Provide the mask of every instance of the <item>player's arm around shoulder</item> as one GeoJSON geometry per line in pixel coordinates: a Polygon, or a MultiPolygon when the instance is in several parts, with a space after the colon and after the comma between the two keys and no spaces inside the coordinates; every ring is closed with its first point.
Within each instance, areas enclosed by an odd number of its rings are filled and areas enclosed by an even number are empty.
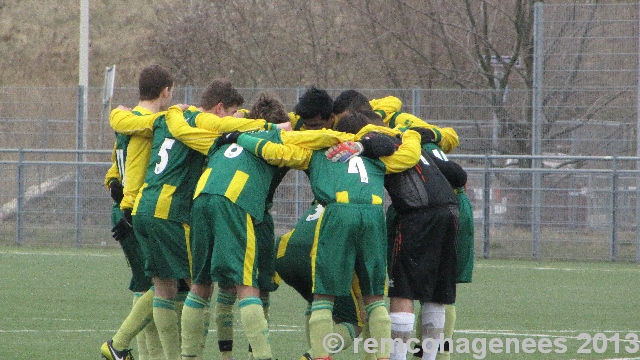
{"type": "Polygon", "coordinates": [[[252,136],[248,134],[242,134],[238,137],[237,144],[241,146],[247,151],[265,160],[268,164],[281,167],[290,167],[296,169],[303,170],[307,169],[313,152],[310,150],[294,144],[277,143],[252,136]]]}
{"type": "Polygon", "coordinates": [[[383,98],[377,99],[373,99],[369,102],[373,110],[381,115],[384,123],[387,124],[389,123],[389,119],[397,112],[401,111],[402,105],[402,101],[398,98],[394,96],[388,96],[383,98]]]}
{"type": "Polygon", "coordinates": [[[199,113],[195,120],[195,124],[198,128],[214,132],[246,131],[253,131],[269,129],[271,126],[266,120],[262,119],[241,118],[233,116],[220,117],[210,113],[199,113]]]}
{"type": "Polygon", "coordinates": [[[168,129],[172,136],[183,143],[190,148],[206,155],[213,144],[220,134],[215,132],[191,126],[185,119],[183,111],[187,109],[185,105],[174,105],[168,109],[166,117],[166,124],[168,129]]]}
{"type": "Polygon", "coordinates": [[[161,112],[153,114],[141,115],[136,115],[129,109],[123,106],[119,106],[110,112],[110,126],[118,133],[126,135],[132,135],[150,138],[153,138],[153,125],[157,118],[165,114],[167,112],[161,112]]]}
{"type": "Polygon", "coordinates": [[[386,165],[386,174],[398,173],[415,166],[420,159],[421,155],[421,138],[420,134],[412,130],[406,130],[402,135],[402,142],[394,154],[386,157],[381,157],[380,160],[386,165]]]}

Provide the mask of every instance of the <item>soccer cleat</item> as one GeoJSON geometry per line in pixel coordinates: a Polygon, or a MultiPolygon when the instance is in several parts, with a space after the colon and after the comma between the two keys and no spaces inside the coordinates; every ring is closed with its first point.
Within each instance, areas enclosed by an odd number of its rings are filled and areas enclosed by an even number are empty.
{"type": "Polygon", "coordinates": [[[311,357],[309,353],[304,353],[300,358],[299,360],[314,360],[311,357]]]}
{"type": "Polygon", "coordinates": [[[101,347],[101,352],[102,358],[109,360],[135,360],[131,353],[131,349],[117,350],[113,348],[112,344],[112,340],[105,342],[101,347]]]}

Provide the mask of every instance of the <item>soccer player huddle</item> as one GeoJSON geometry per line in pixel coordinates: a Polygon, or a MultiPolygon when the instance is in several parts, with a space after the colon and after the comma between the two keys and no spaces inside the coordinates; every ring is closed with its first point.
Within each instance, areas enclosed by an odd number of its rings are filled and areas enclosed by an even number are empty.
{"type": "MultiPolygon", "coordinates": [[[[402,102],[393,96],[370,100],[355,90],[346,90],[334,99],[324,90],[312,86],[302,94],[292,112],[287,113],[278,97],[263,91],[245,111],[243,98],[228,80],[213,80],[204,90],[197,105],[172,104],[173,78],[167,69],[155,64],[144,68],[139,75],[139,104],[133,109],[120,106],[111,112],[110,123],[116,134],[111,166],[104,180],[114,202],[112,210],[113,236],[121,245],[132,271],[130,289],[135,293],[132,309],[114,336],[100,347],[102,356],[108,360],[133,359],[129,345],[136,338],[140,360],[202,359],[211,317],[214,321],[221,359],[233,359],[233,307],[237,302],[243,331],[249,342],[249,359],[275,359],[269,340],[269,295],[283,282],[295,289],[308,304],[304,320],[309,349],[299,359],[330,359],[333,352],[324,341],[328,334],[338,333],[348,348],[356,337],[379,339],[412,339],[417,312],[419,337],[431,339],[452,338],[455,315],[456,282],[470,282],[473,265],[473,213],[465,190],[467,173],[445,155],[458,146],[458,136],[452,128],[439,128],[401,110],[402,102]],[[276,189],[288,171],[301,170],[308,176],[314,200],[292,230],[276,239],[270,211],[276,189]],[[219,286],[213,310],[212,299],[215,282],[219,286]],[[392,203],[384,209],[385,189],[392,203]]],[[[431,348],[415,350],[422,359],[444,359],[450,354],[436,342],[429,342],[431,348]]],[[[366,359],[407,359],[407,350],[381,348],[366,359]]]]}

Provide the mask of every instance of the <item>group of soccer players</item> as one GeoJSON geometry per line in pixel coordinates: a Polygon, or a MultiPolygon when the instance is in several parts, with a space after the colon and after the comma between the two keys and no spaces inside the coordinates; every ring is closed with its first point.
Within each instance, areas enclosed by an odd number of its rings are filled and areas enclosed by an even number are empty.
{"type": "MultiPolygon", "coordinates": [[[[438,339],[443,331],[451,338],[455,316],[445,323],[445,313],[455,315],[455,282],[470,282],[473,263],[473,219],[465,192],[466,172],[444,155],[459,144],[454,129],[436,127],[400,110],[402,103],[395,97],[370,100],[357,91],[347,90],[333,100],[326,91],[312,86],[300,98],[293,112],[286,113],[280,101],[270,93],[261,93],[249,110],[240,109],[245,100],[228,81],[215,80],[203,91],[198,106],[172,105],[173,78],[165,68],[154,64],[143,69],[139,77],[139,104],[132,109],[121,106],[111,112],[110,123],[116,133],[113,161],[104,181],[115,203],[112,210],[113,237],[120,242],[133,273],[130,288],[135,294],[132,309],[115,335],[100,348],[105,359],[132,359],[130,344],[137,337],[139,359],[202,359],[210,318],[214,311],[219,350],[223,359],[233,358],[233,306],[238,303],[242,327],[250,343],[250,359],[273,359],[268,331],[269,295],[282,281],[296,289],[309,304],[305,320],[309,349],[300,359],[330,359],[331,352],[323,341],[328,333],[340,333],[348,346],[356,336],[378,339],[411,338],[415,320],[413,302],[421,302],[419,330],[424,338],[438,339]],[[304,171],[308,175],[315,200],[292,231],[276,239],[270,211],[277,186],[290,168],[304,171]],[[214,282],[219,286],[215,309],[210,311],[214,282]],[[393,202],[384,214],[385,187],[393,202]],[[385,301],[387,278],[390,313],[385,301]]],[[[405,359],[407,354],[382,348],[371,356],[380,359],[405,359]]],[[[421,350],[425,360],[448,355],[434,347],[421,350]]]]}

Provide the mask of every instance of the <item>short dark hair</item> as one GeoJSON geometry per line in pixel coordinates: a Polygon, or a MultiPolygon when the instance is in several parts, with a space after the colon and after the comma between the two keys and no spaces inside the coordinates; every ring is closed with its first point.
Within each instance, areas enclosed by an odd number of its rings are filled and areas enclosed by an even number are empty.
{"type": "Polygon", "coordinates": [[[319,116],[325,120],[329,119],[332,114],[333,108],[333,100],[327,91],[318,88],[314,86],[312,86],[304,92],[299,99],[293,111],[303,119],[310,119],[319,116]]]}
{"type": "Polygon", "coordinates": [[[341,114],[348,110],[351,111],[357,111],[372,110],[369,100],[365,95],[355,90],[345,90],[337,96],[335,100],[334,99],[333,112],[335,114],[341,114]]]}
{"type": "Polygon", "coordinates": [[[278,124],[288,122],[289,118],[280,99],[273,93],[269,92],[260,92],[257,98],[249,112],[248,117],[255,119],[264,119],[268,122],[278,124]]]}
{"type": "Polygon", "coordinates": [[[339,131],[353,134],[357,134],[362,128],[370,123],[369,119],[364,114],[357,112],[352,112],[354,113],[349,113],[342,117],[335,126],[335,130],[339,131]]]}
{"type": "Polygon", "coordinates": [[[222,79],[216,79],[210,83],[201,95],[200,101],[198,105],[200,107],[207,110],[211,109],[221,102],[226,109],[232,106],[240,106],[244,104],[244,98],[233,86],[230,81],[222,79]]]}
{"type": "Polygon", "coordinates": [[[160,65],[151,65],[144,68],[139,75],[139,100],[154,100],[159,98],[164,88],[173,88],[174,80],[170,72],[165,68],[160,65]]]}

